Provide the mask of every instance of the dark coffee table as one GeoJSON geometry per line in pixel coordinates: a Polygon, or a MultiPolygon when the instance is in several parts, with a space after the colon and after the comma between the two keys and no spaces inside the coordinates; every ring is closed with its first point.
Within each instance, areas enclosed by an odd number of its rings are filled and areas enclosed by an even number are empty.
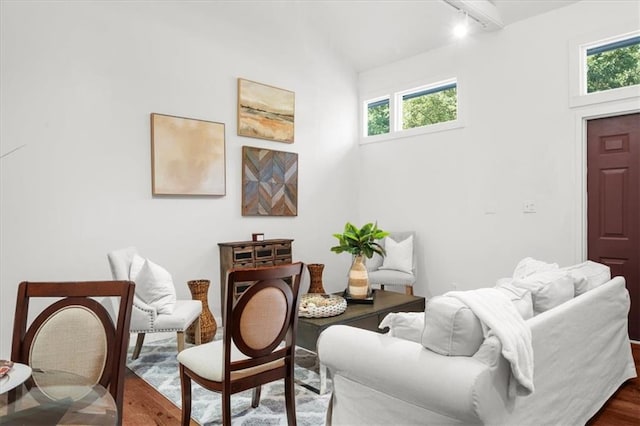
{"type": "MultiPolygon", "coordinates": [[[[374,304],[349,304],[345,312],[336,316],[324,318],[298,318],[296,345],[313,352],[317,352],[317,341],[321,332],[332,325],[347,325],[381,333],[388,331],[378,329],[378,325],[387,314],[394,312],[424,312],[425,306],[425,298],[406,294],[380,290],[375,290],[374,304]]],[[[324,394],[326,379],[326,369],[320,364],[321,387],[319,392],[324,394]]]]}

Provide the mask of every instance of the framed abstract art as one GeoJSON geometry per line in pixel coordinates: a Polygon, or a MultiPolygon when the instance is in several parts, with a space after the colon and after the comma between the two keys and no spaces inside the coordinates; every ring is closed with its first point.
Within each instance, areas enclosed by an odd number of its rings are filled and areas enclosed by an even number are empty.
{"type": "Polygon", "coordinates": [[[298,178],[298,154],[267,149],[243,146],[242,159],[242,216],[297,216],[298,178]]]}
{"type": "Polygon", "coordinates": [[[295,93],[287,90],[239,78],[238,83],[238,120],[237,127],[238,135],[289,143],[294,143],[294,137],[295,93]]]}
{"type": "Polygon", "coordinates": [[[153,113],[151,113],[151,120],[152,195],[225,195],[226,189],[225,162],[225,125],[221,123],[153,113]]]}

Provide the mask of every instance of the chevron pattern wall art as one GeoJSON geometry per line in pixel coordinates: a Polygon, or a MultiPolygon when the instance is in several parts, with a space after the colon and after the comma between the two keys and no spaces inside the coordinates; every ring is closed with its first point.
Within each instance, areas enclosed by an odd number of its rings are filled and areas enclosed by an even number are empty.
{"type": "Polygon", "coordinates": [[[298,154],[253,147],[243,146],[242,165],[242,216],[297,216],[298,174],[298,154]]]}

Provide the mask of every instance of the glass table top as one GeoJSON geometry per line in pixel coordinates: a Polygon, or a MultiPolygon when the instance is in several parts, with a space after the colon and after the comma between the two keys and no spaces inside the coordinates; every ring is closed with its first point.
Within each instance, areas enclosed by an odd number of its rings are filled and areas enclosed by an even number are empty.
{"type": "MultiPolygon", "coordinates": [[[[111,395],[103,386],[93,383],[88,379],[73,373],[67,372],[34,368],[24,382],[10,389],[6,386],[2,387],[3,392],[0,396],[0,425],[17,424],[40,424],[44,425],[59,424],[113,425],[117,424],[117,407],[111,395]]],[[[16,364],[13,369],[15,374],[21,374],[22,364],[16,364]]]]}

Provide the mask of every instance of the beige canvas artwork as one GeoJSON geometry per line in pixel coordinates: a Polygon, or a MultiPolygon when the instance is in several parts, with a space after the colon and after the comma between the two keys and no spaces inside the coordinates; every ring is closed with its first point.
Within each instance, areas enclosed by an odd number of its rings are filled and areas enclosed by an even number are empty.
{"type": "Polygon", "coordinates": [[[294,92],[243,79],[238,79],[238,135],[289,143],[294,143],[294,122],[295,96],[294,92]]]}
{"type": "Polygon", "coordinates": [[[154,195],[224,195],[226,190],[225,175],[225,127],[223,123],[219,123],[160,114],[151,113],[152,170],[152,191],[154,195]]]}

